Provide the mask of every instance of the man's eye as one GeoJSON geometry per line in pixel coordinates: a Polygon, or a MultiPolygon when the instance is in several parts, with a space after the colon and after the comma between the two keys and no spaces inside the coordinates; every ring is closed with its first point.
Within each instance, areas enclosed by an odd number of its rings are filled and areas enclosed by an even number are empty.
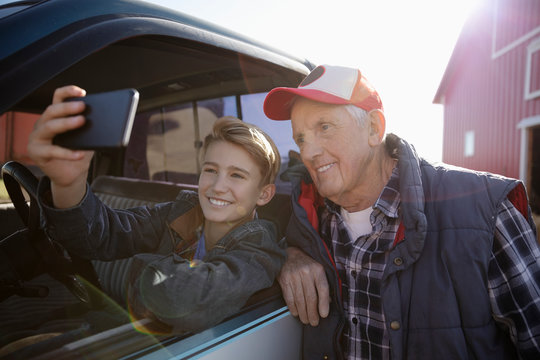
{"type": "Polygon", "coordinates": [[[322,124],[321,127],[322,130],[328,130],[330,127],[330,125],[328,124],[322,124]]]}
{"type": "Polygon", "coordinates": [[[304,142],[304,138],[303,137],[299,137],[298,139],[297,137],[295,141],[297,145],[299,145],[303,143],[304,142]]]}
{"type": "Polygon", "coordinates": [[[217,173],[217,171],[215,169],[211,168],[205,168],[204,167],[203,172],[210,173],[217,173]]]}

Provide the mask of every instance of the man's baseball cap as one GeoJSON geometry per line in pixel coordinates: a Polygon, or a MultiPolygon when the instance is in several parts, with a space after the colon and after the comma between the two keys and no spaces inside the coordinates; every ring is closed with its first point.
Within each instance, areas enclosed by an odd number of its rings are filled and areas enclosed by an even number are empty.
{"type": "Polygon", "coordinates": [[[265,99],[263,108],[267,117],[274,120],[287,120],[291,118],[291,107],[294,99],[298,96],[324,103],[342,105],[351,104],[369,112],[374,109],[384,110],[380,97],[376,91],[358,69],[336,66],[326,65],[322,65],[315,68],[302,82],[297,88],[279,87],[272,90],[268,93],[265,99]]]}

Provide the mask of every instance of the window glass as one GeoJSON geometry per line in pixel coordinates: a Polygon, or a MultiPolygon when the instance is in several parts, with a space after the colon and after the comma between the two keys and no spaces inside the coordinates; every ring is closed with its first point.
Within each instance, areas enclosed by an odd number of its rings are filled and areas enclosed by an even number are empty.
{"type": "MultiPolygon", "coordinates": [[[[274,141],[280,153],[281,159],[281,166],[279,174],[283,173],[287,168],[291,151],[298,152],[298,148],[293,139],[290,121],[277,121],[271,120],[264,114],[263,105],[267,93],[260,93],[256,94],[241,95],[241,108],[244,121],[252,123],[256,125],[268,134],[274,141]]],[[[290,193],[291,189],[290,182],[282,181],[278,175],[276,182],[277,193],[290,193]]]]}
{"type": "Polygon", "coordinates": [[[199,163],[201,146],[205,136],[210,132],[214,122],[221,116],[238,116],[235,97],[226,97],[179,105],[163,107],[159,109],[138,114],[135,120],[130,141],[126,153],[126,159],[124,165],[124,176],[143,179],[157,180],[193,184],[197,183],[197,178],[200,167],[199,163]]]}
{"type": "Polygon", "coordinates": [[[464,147],[464,156],[467,157],[471,157],[474,155],[475,147],[475,133],[472,129],[471,131],[467,131],[465,134],[464,147]]]}
{"type": "Polygon", "coordinates": [[[149,171],[146,157],[147,139],[149,132],[149,119],[160,112],[158,109],[137,114],[134,120],[129,142],[125,153],[123,175],[127,177],[132,178],[148,180],[149,178],[149,171]]]}
{"type": "Polygon", "coordinates": [[[293,140],[290,121],[277,121],[271,120],[263,113],[263,104],[267,93],[260,93],[256,94],[241,95],[241,103],[243,118],[244,121],[255,124],[268,134],[274,141],[280,152],[282,158],[282,162],[287,162],[289,149],[290,150],[298,151],[298,147],[293,140]]]}
{"type": "Polygon", "coordinates": [[[525,73],[525,99],[528,100],[533,99],[540,96],[540,37],[536,38],[527,48],[526,68],[525,73]]]}

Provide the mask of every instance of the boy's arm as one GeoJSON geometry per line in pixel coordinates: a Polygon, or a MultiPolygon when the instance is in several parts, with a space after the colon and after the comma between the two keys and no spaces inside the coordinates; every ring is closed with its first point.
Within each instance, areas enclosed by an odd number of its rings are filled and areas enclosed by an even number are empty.
{"type": "Polygon", "coordinates": [[[272,285],[285,259],[285,251],[277,244],[275,228],[271,223],[264,221],[256,221],[237,229],[235,239],[227,242],[220,241],[209,253],[203,262],[195,264],[175,254],[164,256],[149,254],[136,255],[131,274],[129,294],[130,308],[140,317],[153,316],[165,323],[173,326],[173,331],[178,332],[202,330],[216,324],[241,309],[251,295],[260,290],[272,285]]]}
{"type": "Polygon", "coordinates": [[[38,200],[41,209],[43,226],[48,236],[64,246],[67,250],[87,259],[113,260],[132,256],[137,253],[146,252],[155,252],[160,246],[163,233],[166,227],[165,218],[173,203],[165,203],[151,209],[147,207],[141,207],[128,210],[117,210],[109,208],[99,200],[95,194],[88,188],[85,195],[77,206],[66,209],[57,209],[51,205],[51,192],[49,179],[45,177],[40,180],[38,187],[38,200]]]}

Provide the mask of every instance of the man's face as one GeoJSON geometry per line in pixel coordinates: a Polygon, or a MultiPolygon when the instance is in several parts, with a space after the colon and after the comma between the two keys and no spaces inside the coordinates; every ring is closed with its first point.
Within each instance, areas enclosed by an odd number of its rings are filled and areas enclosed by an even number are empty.
{"type": "Polygon", "coordinates": [[[368,177],[366,173],[373,159],[374,151],[368,142],[369,120],[367,120],[366,126],[360,126],[344,106],[324,104],[305,99],[300,97],[293,106],[291,118],[294,139],[299,147],[302,160],[309,172],[320,194],[339,205],[346,206],[349,200],[362,191],[362,185],[368,177]]]}

